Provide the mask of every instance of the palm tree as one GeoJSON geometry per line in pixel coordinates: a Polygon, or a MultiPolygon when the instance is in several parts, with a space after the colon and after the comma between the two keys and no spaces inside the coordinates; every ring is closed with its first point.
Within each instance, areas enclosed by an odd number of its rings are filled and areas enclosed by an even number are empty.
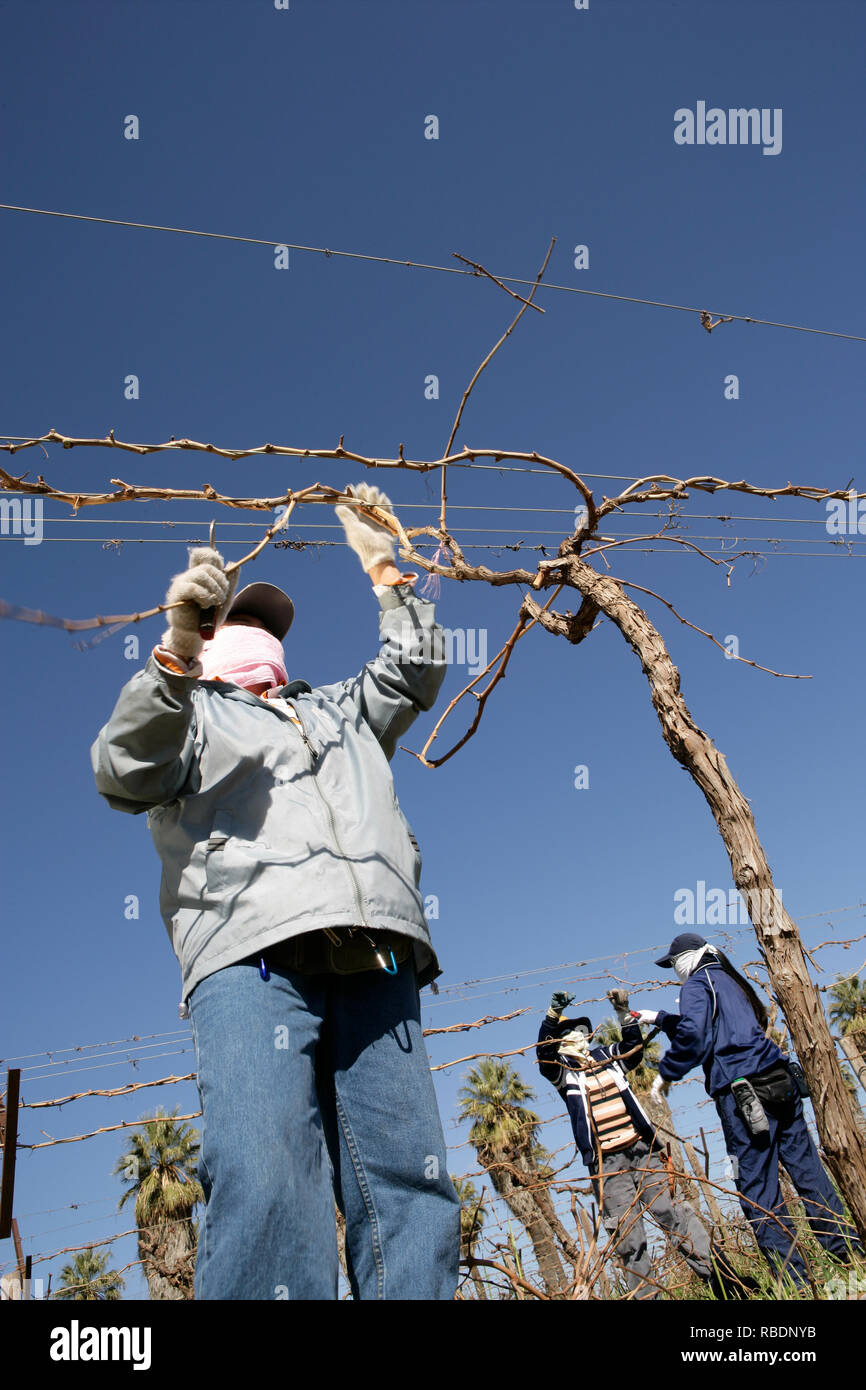
{"type": "Polygon", "coordinates": [[[858,1035],[854,1039],[859,1056],[866,1057],[866,981],[855,977],[839,978],[829,992],[832,1001],[829,1012],[831,1021],[839,1024],[840,1034],[844,1036],[858,1035]]]}
{"type": "Polygon", "coordinates": [[[61,1283],[53,1298],[84,1301],[117,1301],[121,1299],[120,1290],[125,1287],[125,1282],[121,1275],[113,1270],[105,1270],[110,1256],[108,1249],[99,1254],[92,1248],[76,1253],[72,1261],[61,1269],[61,1283]]]}
{"type": "MultiPolygon", "coordinates": [[[[462,1260],[468,1260],[476,1255],[477,1246],[486,1215],[483,1209],[484,1193],[479,1194],[473,1182],[468,1177],[459,1177],[452,1174],[451,1178],[460,1202],[460,1255],[462,1260]]],[[[486,1287],[478,1269],[472,1265],[470,1272],[479,1299],[487,1299],[486,1287]]]]}
{"type": "MultiPolygon", "coordinates": [[[[860,1085],[866,1090],[866,982],[855,976],[847,978],[839,978],[829,991],[832,1002],[829,1011],[831,1021],[839,1025],[841,1046],[860,1085]]],[[[843,1076],[854,1101],[855,1115],[860,1132],[866,1134],[866,1118],[857,1102],[856,1090],[843,1067],[843,1076]]]]}
{"type": "Polygon", "coordinates": [[[204,1200],[204,1193],[196,1175],[199,1140],[198,1131],[175,1120],[177,1109],[170,1116],[160,1108],[152,1118],[142,1117],[140,1132],[132,1131],[129,1146],[113,1169],[129,1185],[119,1203],[119,1210],[134,1196],[135,1219],[138,1230],[138,1248],[148,1285],[150,1298],[156,1300],[192,1299],[197,1230],[192,1218],[195,1207],[204,1200]]]}
{"type": "Polygon", "coordinates": [[[560,1233],[565,1236],[546,1185],[545,1163],[548,1156],[537,1140],[539,1117],[524,1105],[535,1093],[506,1061],[487,1057],[465,1075],[465,1084],[458,1093],[461,1103],[460,1118],[473,1120],[469,1138],[489,1176],[494,1189],[525,1228],[533,1248],[540,1275],[548,1292],[554,1292],[563,1286],[564,1276],[554,1237],[560,1233]]]}

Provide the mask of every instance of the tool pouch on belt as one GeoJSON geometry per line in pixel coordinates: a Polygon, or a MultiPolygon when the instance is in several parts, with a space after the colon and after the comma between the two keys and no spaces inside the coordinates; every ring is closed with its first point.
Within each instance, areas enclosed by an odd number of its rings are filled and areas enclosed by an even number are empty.
{"type": "Polygon", "coordinates": [[[780,1105],[792,1099],[797,1088],[793,1074],[786,1063],[780,1063],[761,1073],[755,1074],[748,1078],[755,1092],[762,1103],[780,1105]]]}
{"type": "Polygon", "coordinates": [[[747,1130],[756,1140],[769,1133],[769,1122],[761,1101],[752,1083],[755,1078],[746,1078],[740,1077],[731,1083],[730,1089],[738,1111],[747,1130]]]}

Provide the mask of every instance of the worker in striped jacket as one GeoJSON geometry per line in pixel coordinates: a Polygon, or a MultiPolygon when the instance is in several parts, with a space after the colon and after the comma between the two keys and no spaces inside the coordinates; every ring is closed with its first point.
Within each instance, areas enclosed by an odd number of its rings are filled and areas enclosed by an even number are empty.
{"type": "Polygon", "coordinates": [[[620,991],[614,1001],[621,1029],[621,1042],[591,1048],[592,1024],[589,1018],[565,1019],[561,1014],[574,997],[558,990],[554,995],[537,1037],[540,1073],[563,1095],[570,1116],[576,1145],[590,1174],[606,1228],[622,1264],[628,1286],[640,1298],[657,1298],[661,1288],[652,1281],[643,1213],[649,1210],[696,1274],[711,1285],[718,1296],[729,1297],[741,1290],[732,1272],[711,1247],[709,1235],[691,1205],[678,1200],[654,1126],[629,1086],[626,1073],[639,1065],[644,1051],[640,1024],[664,1026],[667,1020],[676,1025],[678,1015],[629,1010],[627,997],[620,991]]]}

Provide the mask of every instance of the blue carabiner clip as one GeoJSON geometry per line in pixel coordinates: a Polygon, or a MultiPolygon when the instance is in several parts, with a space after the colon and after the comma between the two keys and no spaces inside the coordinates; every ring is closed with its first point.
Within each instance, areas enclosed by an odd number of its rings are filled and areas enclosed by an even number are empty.
{"type": "Polygon", "coordinates": [[[260,956],[260,961],[259,972],[263,981],[268,981],[270,977],[270,972],[264,956],[260,956]]]}
{"type": "Polygon", "coordinates": [[[376,957],[385,972],[391,976],[396,976],[398,969],[392,948],[388,948],[388,952],[391,962],[391,969],[386,965],[381,952],[376,951],[376,957]]]}

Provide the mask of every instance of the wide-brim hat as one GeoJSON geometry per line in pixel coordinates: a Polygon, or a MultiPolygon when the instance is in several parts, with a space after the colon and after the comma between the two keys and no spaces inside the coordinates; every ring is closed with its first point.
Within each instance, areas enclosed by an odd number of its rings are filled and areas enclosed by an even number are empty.
{"type": "Polygon", "coordinates": [[[593,1026],[591,1020],[587,1017],[572,1018],[560,1018],[559,1023],[559,1036],[565,1036],[566,1034],[579,1029],[585,1030],[588,1036],[592,1034],[593,1030],[593,1026]]]}
{"type": "Polygon", "coordinates": [[[668,968],[672,966],[675,957],[685,951],[694,950],[707,945],[706,939],[695,933],[683,933],[673,939],[666,955],[656,961],[655,964],[664,968],[668,968]]]}
{"type": "Polygon", "coordinates": [[[294,606],[290,597],[278,587],[266,582],[256,582],[245,587],[236,594],[225,617],[244,614],[261,619],[266,627],[279,641],[283,640],[291,626],[294,616],[294,606]]]}

